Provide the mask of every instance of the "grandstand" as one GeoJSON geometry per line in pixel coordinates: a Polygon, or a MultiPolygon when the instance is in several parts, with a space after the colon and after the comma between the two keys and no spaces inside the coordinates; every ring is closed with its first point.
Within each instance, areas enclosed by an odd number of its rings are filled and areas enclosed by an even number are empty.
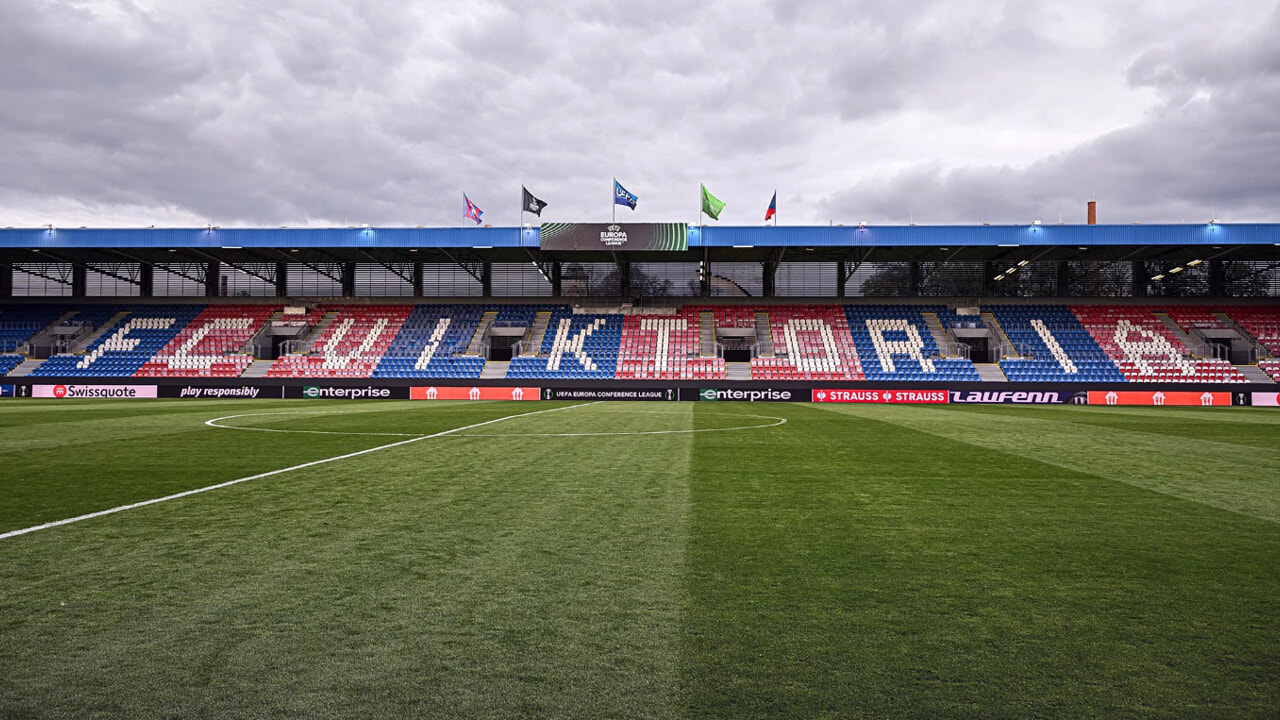
{"type": "MultiPolygon", "coordinates": [[[[283,304],[89,305],[6,305],[3,315],[28,337],[51,330],[51,317],[96,318],[80,348],[36,361],[28,375],[40,378],[241,378],[255,362],[267,363],[266,378],[480,379],[487,368],[498,370],[489,379],[643,380],[727,380],[735,365],[743,367],[741,379],[900,382],[980,382],[979,369],[964,341],[978,333],[997,339],[996,364],[1010,382],[1095,383],[1243,383],[1248,366],[1276,372],[1274,327],[1280,323],[1280,308],[1216,305],[1170,311],[1163,306],[1131,305],[983,304],[978,315],[961,316],[940,305],[880,304],[680,305],[666,309],[618,307],[579,311],[570,305],[534,304],[373,305],[327,302],[309,311],[304,342],[277,358],[255,358],[255,339],[284,317],[283,304]],[[1241,367],[1206,353],[1226,346],[1188,343],[1189,335],[1162,325],[1161,315],[1188,329],[1212,327],[1255,352],[1241,367]],[[746,347],[741,361],[726,360],[727,346],[746,347]],[[1195,317],[1214,319],[1196,325],[1195,317]]],[[[28,356],[9,352],[0,368],[11,373],[28,356]]]]}
{"type": "Polygon", "coordinates": [[[537,228],[254,230],[0,230],[0,375],[39,379],[130,378],[292,382],[359,379],[385,383],[622,382],[707,383],[988,383],[1236,385],[1274,383],[1280,373],[1280,225],[1102,226],[688,228],[687,250],[563,251],[541,248],[537,228]]]}

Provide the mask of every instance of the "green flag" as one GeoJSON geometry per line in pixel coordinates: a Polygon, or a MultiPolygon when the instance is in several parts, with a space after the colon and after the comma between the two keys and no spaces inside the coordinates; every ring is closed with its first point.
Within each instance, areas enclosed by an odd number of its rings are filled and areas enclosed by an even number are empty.
{"type": "Polygon", "coordinates": [[[701,196],[702,212],[709,216],[714,220],[718,220],[719,215],[725,205],[725,203],[717,198],[708,191],[704,184],[701,187],[701,196]]]}

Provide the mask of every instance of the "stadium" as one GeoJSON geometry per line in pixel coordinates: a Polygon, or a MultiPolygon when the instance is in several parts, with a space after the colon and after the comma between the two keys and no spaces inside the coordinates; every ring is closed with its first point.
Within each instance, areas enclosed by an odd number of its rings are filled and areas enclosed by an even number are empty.
{"type": "Polygon", "coordinates": [[[308,716],[532,717],[1269,717],[1276,711],[1280,626],[1280,411],[1280,224],[1096,225],[1091,203],[1086,224],[705,227],[680,223],[568,223],[486,228],[89,229],[52,227],[0,230],[0,441],[6,501],[0,504],[0,714],[13,717],[308,716]]]}

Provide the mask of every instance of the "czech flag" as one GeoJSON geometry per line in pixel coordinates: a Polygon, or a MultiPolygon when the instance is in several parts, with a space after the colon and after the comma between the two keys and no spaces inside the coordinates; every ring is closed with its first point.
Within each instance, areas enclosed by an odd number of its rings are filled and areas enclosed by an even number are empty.
{"type": "Polygon", "coordinates": [[[776,213],[776,190],[772,198],[767,210],[764,218],[766,222],[770,219],[773,218],[776,213]]]}

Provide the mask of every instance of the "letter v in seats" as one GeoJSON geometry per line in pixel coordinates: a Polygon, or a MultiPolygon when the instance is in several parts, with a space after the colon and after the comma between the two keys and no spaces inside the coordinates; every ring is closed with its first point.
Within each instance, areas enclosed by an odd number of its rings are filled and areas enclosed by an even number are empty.
{"type": "Polygon", "coordinates": [[[444,337],[453,319],[449,317],[443,317],[438,320],[428,341],[415,362],[415,370],[424,370],[428,368],[432,359],[444,337]]]}

